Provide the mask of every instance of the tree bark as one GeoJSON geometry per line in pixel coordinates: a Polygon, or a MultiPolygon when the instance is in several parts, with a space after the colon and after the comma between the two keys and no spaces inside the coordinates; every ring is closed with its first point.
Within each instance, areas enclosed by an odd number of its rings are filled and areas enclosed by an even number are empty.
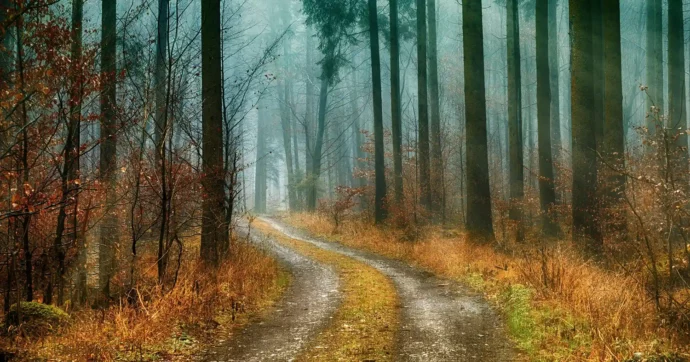
{"type": "Polygon", "coordinates": [[[255,183],[255,190],[254,211],[259,214],[266,213],[267,163],[267,149],[266,140],[267,136],[266,131],[268,126],[266,121],[265,110],[265,105],[259,100],[258,109],[257,138],[257,145],[255,183]]]}
{"type": "MultiPolygon", "coordinates": [[[[664,109],[663,68],[662,64],[663,58],[663,44],[662,21],[663,17],[662,6],[662,0],[647,0],[646,11],[647,11],[646,48],[646,65],[647,91],[648,96],[646,99],[647,105],[646,109],[650,113],[653,106],[664,109]]],[[[655,134],[656,128],[656,117],[653,115],[647,118],[647,124],[650,134],[655,134]]],[[[661,123],[659,126],[664,127],[661,123]]]]}
{"type": "Polygon", "coordinates": [[[439,89],[438,61],[437,23],[436,16],[436,0],[427,0],[428,30],[428,72],[428,80],[430,112],[431,164],[431,187],[432,207],[435,217],[443,221],[445,217],[445,196],[443,192],[444,172],[442,156],[440,108],[439,89]]]}
{"type": "Polygon", "coordinates": [[[549,61],[549,43],[548,14],[548,0],[536,0],[536,37],[537,81],[537,106],[538,128],[539,168],[539,186],[543,233],[547,236],[553,237],[557,235],[557,226],[550,215],[551,209],[555,204],[556,200],[554,178],[551,138],[551,91],[549,61]]]}
{"type": "Polygon", "coordinates": [[[380,223],[384,221],[387,215],[386,204],[386,192],[384,142],[381,85],[380,53],[379,48],[377,0],[368,0],[369,20],[370,30],[369,28],[372,74],[373,92],[374,128],[375,156],[375,219],[376,223],[380,223]]]}
{"type": "Polygon", "coordinates": [[[220,15],[221,11],[220,0],[204,0],[202,4],[202,29],[201,33],[202,47],[202,121],[203,155],[202,162],[203,174],[202,185],[204,193],[202,210],[201,260],[211,266],[217,266],[219,262],[219,248],[224,242],[223,237],[227,235],[226,230],[224,202],[225,198],[223,166],[223,153],[224,149],[223,138],[222,93],[222,80],[221,23],[220,15]]]}
{"type": "Polygon", "coordinates": [[[683,8],[683,4],[682,0],[669,0],[668,5],[668,96],[669,103],[668,120],[667,128],[669,128],[672,136],[676,138],[676,146],[678,150],[678,172],[683,185],[687,184],[688,164],[688,139],[686,131],[688,129],[686,112],[685,73],[685,68],[683,8]]]}
{"type": "Polygon", "coordinates": [[[524,171],[522,105],[521,58],[520,45],[519,16],[517,0],[507,0],[507,50],[508,72],[508,111],[509,133],[509,153],[510,161],[509,165],[510,201],[509,218],[518,225],[516,238],[519,243],[524,240],[523,210],[524,188],[524,171]]]}
{"type": "Polygon", "coordinates": [[[467,229],[471,237],[480,242],[486,242],[494,240],[494,235],[492,221],[491,195],[489,182],[487,136],[486,105],[482,16],[482,0],[464,0],[462,6],[464,67],[465,81],[466,142],[467,146],[467,193],[468,197],[467,210],[467,229]]]}
{"type": "Polygon", "coordinates": [[[103,83],[101,96],[100,169],[100,182],[105,188],[106,198],[104,210],[105,214],[101,222],[100,231],[99,256],[99,284],[102,303],[107,303],[110,298],[110,283],[115,267],[115,250],[117,250],[117,217],[115,209],[116,200],[117,166],[117,125],[116,82],[117,72],[116,61],[117,33],[116,15],[117,7],[116,0],[102,0],[102,6],[101,71],[106,78],[103,83]]]}
{"type": "MultiPolygon", "coordinates": [[[[609,166],[618,170],[624,170],[625,164],[625,133],[623,111],[622,76],[620,13],[620,0],[604,0],[603,10],[604,14],[605,73],[605,102],[604,147],[603,151],[606,162],[609,166]]],[[[608,171],[608,176],[606,180],[607,190],[606,195],[608,200],[605,205],[614,209],[607,214],[608,223],[617,231],[624,231],[626,227],[625,213],[620,210],[624,203],[625,191],[625,175],[621,172],[608,171]]]]}
{"type": "MultiPolygon", "coordinates": [[[[559,79],[560,73],[559,43],[558,30],[558,6],[559,0],[552,0],[548,2],[548,9],[549,55],[549,66],[551,90],[551,128],[552,138],[553,160],[558,163],[562,162],[561,157],[562,146],[561,125],[560,102],[560,83],[559,79]]],[[[553,177],[557,178],[556,173],[553,177]]]]}
{"type": "Polygon", "coordinates": [[[432,212],[432,207],[430,173],[429,134],[428,105],[427,82],[427,35],[426,0],[417,0],[417,56],[418,64],[417,69],[418,91],[418,151],[419,179],[421,192],[420,199],[422,205],[427,212],[432,212]]]}
{"type": "Polygon", "coordinates": [[[592,3],[588,0],[570,0],[571,44],[571,68],[572,148],[573,180],[572,192],[573,224],[573,237],[575,241],[581,243],[585,250],[592,255],[598,254],[602,246],[602,239],[600,234],[596,191],[597,179],[596,154],[596,127],[595,120],[591,113],[594,102],[593,69],[592,3]]]}
{"type": "Polygon", "coordinates": [[[329,82],[325,75],[322,77],[320,95],[318,119],[317,131],[312,158],[312,171],[309,177],[309,191],[307,197],[307,204],[308,210],[314,212],[316,208],[318,185],[318,181],[321,172],[322,152],[325,129],[325,123],[328,101],[328,96],[329,82]]]}
{"type": "Polygon", "coordinates": [[[391,74],[391,111],[392,133],[394,172],[394,189],[395,199],[399,207],[403,204],[403,181],[402,158],[402,118],[401,95],[400,64],[400,49],[398,17],[399,10],[398,5],[398,0],[389,0],[390,12],[390,52],[391,74]]]}

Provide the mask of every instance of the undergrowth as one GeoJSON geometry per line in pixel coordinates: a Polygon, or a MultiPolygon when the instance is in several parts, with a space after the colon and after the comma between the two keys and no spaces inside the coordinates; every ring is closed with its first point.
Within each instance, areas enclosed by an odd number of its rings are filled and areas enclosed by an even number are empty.
{"type": "Polygon", "coordinates": [[[337,235],[333,233],[333,225],[327,217],[313,214],[292,214],[286,217],[288,222],[325,238],[406,261],[444,277],[460,281],[481,292],[502,312],[510,335],[519,349],[531,361],[621,361],[632,360],[636,353],[647,361],[665,360],[672,361],[686,361],[690,350],[683,335],[666,325],[658,316],[641,281],[633,275],[604,269],[583,260],[565,243],[554,245],[549,253],[541,253],[528,247],[510,254],[497,251],[492,247],[467,242],[461,232],[429,228],[417,242],[406,241],[403,231],[385,227],[376,227],[366,222],[353,218],[340,225],[337,235]]]}
{"type": "MultiPolygon", "coordinates": [[[[246,323],[250,316],[265,308],[277,298],[287,282],[287,278],[272,258],[243,241],[235,241],[230,258],[214,272],[210,272],[198,263],[198,253],[199,241],[198,237],[187,242],[177,285],[171,292],[163,293],[155,287],[155,274],[140,276],[136,303],[129,304],[126,298],[107,309],[86,309],[73,311],[69,325],[55,334],[39,337],[17,335],[12,338],[0,339],[0,351],[4,350],[21,360],[129,361],[168,360],[187,360],[192,356],[201,354],[218,339],[227,339],[234,329],[246,323]]],[[[138,262],[144,264],[152,262],[149,255],[138,262]]]]}

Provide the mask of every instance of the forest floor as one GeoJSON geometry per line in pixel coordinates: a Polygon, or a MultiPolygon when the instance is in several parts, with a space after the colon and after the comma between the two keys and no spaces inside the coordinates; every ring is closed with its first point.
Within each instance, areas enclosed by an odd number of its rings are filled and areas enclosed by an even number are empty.
{"type": "Polygon", "coordinates": [[[263,218],[251,224],[255,241],[262,238],[289,269],[293,270],[293,283],[274,311],[246,329],[244,333],[216,351],[208,361],[258,361],[265,360],[329,361],[333,360],[352,361],[455,361],[462,360],[485,361],[511,361],[519,358],[507,336],[502,321],[482,296],[459,283],[437,277],[398,261],[315,238],[275,219],[263,218]],[[316,298],[308,296],[324,292],[330,295],[318,308],[310,307],[307,301],[316,298]],[[322,270],[324,264],[330,267],[339,275],[339,296],[333,295],[332,272],[322,270]],[[310,270],[316,270],[322,278],[320,282],[313,282],[310,270]],[[336,302],[337,308],[331,317],[324,318],[324,309],[331,310],[336,302]],[[294,270],[306,270],[300,274],[294,270]]]}

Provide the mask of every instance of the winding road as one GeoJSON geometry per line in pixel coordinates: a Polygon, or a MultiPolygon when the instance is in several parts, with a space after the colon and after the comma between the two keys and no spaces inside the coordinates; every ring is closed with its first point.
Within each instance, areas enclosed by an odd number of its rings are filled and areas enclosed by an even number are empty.
{"type": "MultiPolygon", "coordinates": [[[[460,284],[439,278],[401,262],[322,240],[287,225],[275,218],[262,218],[278,231],[293,239],[305,242],[326,250],[344,255],[374,267],[393,281],[402,304],[401,325],[395,361],[512,361],[515,357],[514,350],[506,335],[500,319],[484,299],[460,284]]],[[[215,349],[206,361],[290,361],[299,355],[300,349],[324,327],[337,309],[341,295],[338,285],[338,276],[331,268],[306,258],[287,248],[252,231],[251,239],[272,251],[293,275],[293,282],[274,310],[262,320],[249,326],[225,345],[215,349]]]]}

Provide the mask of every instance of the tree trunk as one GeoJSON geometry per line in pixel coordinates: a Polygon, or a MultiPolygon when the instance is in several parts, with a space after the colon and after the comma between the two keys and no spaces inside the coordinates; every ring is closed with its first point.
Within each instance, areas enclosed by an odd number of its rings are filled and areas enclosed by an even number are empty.
{"type": "MultiPolygon", "coordinates": [[[[646,110],[650,113],[653,106],[664,109],[663,69],[662,65],[663,57],[663,44],[662,21],[663,16],[662,7],[662,0],[647,0],[646,10],[647,12],[646,46],[646,60],[647,64],[646,68],[647,88],[648,97],[646,98],[647,104],[646,110]]],[[[653,115],[647,118],[647,126],[651,134],[654,134],[657,126],[655,116],[653,115]]],[[[663,127],[663,124],[657,125],[663,127]]]]}
{"type": "Polygon", "coordinates": [[[467,158],[467,193],[468,197],[467,210],[467,228],[470,236],[480,242],[494,240],[488,160],[487,137],[486,104],[484,68],[484,61],[482,11],[482,0],[465,0],[462,4],[463,36],[464,67],[465,83],[464,87],[465,95],[467,158]]]}
{"type": "Polygon", "coordinates": [[[442,157],[440,108],[439,89],[438,62],[437,27],[436,14],[436,0],[427,0],[428,24],[428,58],[428,62],[430,118],[431,172],[431,185],[432,209],[437,218],[443,221],[445,216],[445,196],[443,192],[444,172],[442,157]]]}
{"type": "MultiPolygon", "coordinates": [[[[160,144],[165,143],[166,124],[167,112],[167,80],[166,76],[168,52],[169,16],[169,0],[158,0],[156,55],[156,61],[154,78],[156,97],[155,123],[154,138],[156,150],[160,151],[161,147],[160,144]]],[[[158,163],[164,156],[160,152],[156,152],[158,163]]]]}
{"type": "MultiPolygon", "coordinates": [[[[283,56],[284,74],[282,88],[278,85],[279,91],[281,114],[281,125],[283,133],[283,142],[287,172],[288,190],[288,207],[290,211],[296,210],[296,203],[297,199],[295,186],[295,176],[292,149],[292,132],[293,134],[290,104],[290,90],[291,86],[289,77],[290,75],[290,39],[283,39],[283,56]]],[[[285,2],[285,7],[282,11],[283,21],[283,26],[287,29],[290,25],[290,7],[289,2],[285,2]]]]}
{"type": "Polygon", "coordinates": [[[394,187],[395,199],[399,207],[402,206],[403,196],[403,181],[402,158],[402,117],[401,94],[400,65],[400,48],[398,20],[398,0],[389,0],[390,12],[390,52],[391,74],[391,111],[392,133],[394,172],[394,187]]]}
{"type": "Polygon", "coordinates": [[[596,122],[591,112],[594,104],[593,68],[592,3],[588,0],[570,0],[571,44],[571,67],[572,149],[573,185],[572,189],[573,235],[574,240],[582,244],[586,252],[595,255],[601,250],[602,240],[599,228],[598,211],[596,191],[597,179],[596,152],[596,122]]]}
{"type": "Polygon", "coordinates": [[[420,199],[422,205],[428,213],[432,211],[431,189],[430,176],[429,132],[428,107],[427,80],[427,45],[426,0],[417,0],[417,55],[418,65],[417,69],[418,91],[418,141],[418,151],[419,179],[421,192],[420,199]]]}
{"type": "MultiPolygon", "coordinates": [[[[548,42],[549,50],[549,69],[551,89],[551,108],[550,112],[551,118],[552,147],[553,153],[553,160],[558,163],[562,162],[561,158],[562,144],[561,127],[560,104],[560,83],[559,79],[560,73],[559,43],[558,30],[558,6],[559,0],[548,1],[548,26],[549,38],[548,42]]],[[[556,174],[553,179],[557,179],[556,174]]]]}
{"type": "Polygon", "coordinates": [[[667,128],[669,128],[672,136],[676,138],[676,145],[679,153],[678,168],[677,173],[681,175],[680,180],[682,185],[686,185],[687,181],[688,165],[688,139],[686,131],[687,127],[685,81],[684,27],[683,20],[683,4],[682,0],[669,0],[668,5],[668,96],[669,103],[668,120],[667,128]]]}
{"type": "Polygon", "coordinates": [[[597,150],[603,149],[604,131],[604,56],[602,1],[603,0],[590,0],[592,9],[591,11],[592,17],[592,35],[593,39],[592,46],[593,68],[593,98],[594,96],[593,106],[590,111],[594,121],[596,133],[597,150]]]}
{"type": "Polygon", "coordinates": [[[519,16],[517,0],[508,0],[507,7],[507,43],[508,79],[508,111],[509,133],[509,153],[510,161],[509,165],[510,201],[509,218],[517,224],[517,242],[524,240],[523,206],[524,192],[524,170],[522,108],[521,56],[520,47],[519,16]]]}
{"type": "Polygon", "coordinates": [[[105,188],[106,198],[104,210],[105,214],[101,222],[100,231],[99,256],[99,285],[102,303],[107,303],[110,297],[110,283],[115,267],[115,250],[117,250],[117,217],[115,209],[117,197],[116,193],[117,171],[117,128],[116,79],[117,75],[116,58],[117,34],[116,13],[117,7],[116,0],[102,0],[101,72],[107,77],[102,86],[101,100],[100,163],[100,182],[105,188]]]}
{"type": "Polygon", "coordinates": [[[265,105],[259,100],[258,111],[257,138],[257,145],[255,183],[255,192],[254,211],[259,214],[266,213],[267,166],[267,149],[266,140],[267,136],[266,132],[268,127],[265,114],[265,105]]]}
{"type": "MultiPolygon", "coordinates": [[[[605,94],[604,155],[607,164],[617,170],[623,170],[625,166],[625,133],[623,111],[622,76],[620,14],[620,0],[604,0],[603,10],[604,16],[605,71],[605,94]]],[[[606,171],[609,176],[606,180],[607,190],[606,195],[608,199],[606,206],[613,208],[612,212],[607,213],[608,223],[617,231],[624,231],[626,227],[625,213],[620,211],[623,205],[625,193],[625,175],[619,172],[606,171]]]]}
{"type": "Polygon", "coordinates": [[[202,4],[202,29],[201,33],[202,47],[202,117],[203,151],[202,166],[204,175],[202,182],[204,193],[202,208],[201,260],[211,266],[217,266],[219,262],[219,248],[224,242],[223,237],[227,235],[226,231],[224,202],[225,198],[223,166],[223,153],[224,149],[223,138],[222,95],[222,69],[220,0],[204,0],[202,4]]]}
{"type": "Polygon", "coordinates": [[[554,179],[551,137],[551,90],[549,64],[549,43],[548,14],[548,0],[536,0],[536,46],[537,74],[537,106],[538,128],[539,174],[539,185],[540,201],[543,223],[543,231],[545,235],[553,237],[557,235],[557,226],[550,214],[556,200],[554,179]]]}
{"type": "Polygon", "coordinates": [[[385,156],[383,126],[381,78],[380,56],[379,45],[377,0],[368,0],[370,45],[371,57],[373,92],[374,128],[375,156],[375,219],[376,223],[381,223],[387,217],[387,211],[385,207],[386,197],[385,162],[385,156]]]}
{"type": "Polygon", "coordinates": [[[314,212],[316,208],[318,185],[318,181],[321,172],[322,152],[325,129],[325,121],[327,109],[329,81],[325,75],[322,76],[320,95],[317,131],[312,158],[312,171],[309,177],[309,191],[307,197],[307,204],[308,210],[314,212]]]}

